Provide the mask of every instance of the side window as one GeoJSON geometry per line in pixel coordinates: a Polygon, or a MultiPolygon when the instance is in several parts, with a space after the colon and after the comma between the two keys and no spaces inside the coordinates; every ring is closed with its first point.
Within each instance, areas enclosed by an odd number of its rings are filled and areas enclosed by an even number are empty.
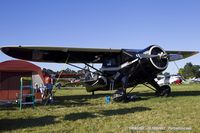
{"type": "Polygon", "coordinates": [[[105,58],[103,65],[103,67],[116,67],[118,64],[117,59],[113,57],[107,57],[109,58],[105,58]]]}

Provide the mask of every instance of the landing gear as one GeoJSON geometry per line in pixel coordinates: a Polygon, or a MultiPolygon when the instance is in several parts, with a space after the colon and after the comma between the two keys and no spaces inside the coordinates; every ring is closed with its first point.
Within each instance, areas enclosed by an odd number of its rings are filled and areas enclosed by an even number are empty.
{"type": "Polygon", "coordinates": [[[118,89],[113,95],[113,101],[118,102],[126,101],[127,96],[126,95],[126,91],[123,89],[118,89]]]}
{"type": "Polygon", "coordinates": [[[94,91],[92,91],[92,95],[94,95],[94,91]]]}
{"type": "Polygon", "coordinates": [[[140,97],[136,95],[129,95],[129,94],[134,88],[132,90],[127,93],[126,94],[126,89],[118,89],[113,95],[113,101],[118,102],[127,102],[141,100],[141,97],[140,97]]]}
{"type": "Polygon", "coordinates": [[[148,82],[155,88],[149,87],[150,86],[143,84],[153,90],[155,90],[155,95],[158,96],[165,96],[166,97],[170,95],[171,91],[171,87],[168,85],[159,86],[156,81],[155,83],[155,81],[156,80],[152,80],[148,82]]]}
{"type": "Polygon", "coordinates": [[[171,91],[171,87],[168,85],[164,85],[159,88],[161,89],[157,89],[155,93],[156,96],[165,96],[166,97],[170,95],[171,91]]]}

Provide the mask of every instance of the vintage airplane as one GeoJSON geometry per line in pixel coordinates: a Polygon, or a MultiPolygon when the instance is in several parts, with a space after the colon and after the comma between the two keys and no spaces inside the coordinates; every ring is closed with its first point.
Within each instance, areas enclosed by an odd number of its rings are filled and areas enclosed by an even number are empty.
{"type": "Polygon", "coordinates": [[[156,79],[155,79],[160,86],[173,84],[177,84],[178,85],[182,83],[183,79],[184,78],[180,75],[167,75],[163,74],[165,75],[158,75],[156,79]]]}
{"type": "Polygon", "coordinates": [[[191,83],[200,83],[200,78],[196,78],[195,77],[187,79],[188,82],[191,83]]]}
{"type": "MultiPolygon", "coordinates": [[[[99,90],[109,90],[118,89],[114,94],[113,99],[116,101],[122,101],[127,99],[126,90],[127,88],[136,86],[139,84],[143,84],[151,89],[155,90],[157,96],[167,96],[170,94],[171,90],[170,86],[167,85],[161,86],[154,80],[157,76],[157,74],[165,70],[168,66],[168,61],[174,61],[182,59],[189,57],[198,53],[197,51],[166,51],[159,46],[155,45],[152,45],[144,49],[108,49],[86,48],[77,48],[55,47],[44,47],[22,46],[14,46],[2,47],[1,51],[7,55],[15,58],[32,61],[41,62],[46,62],[65,63],[77,67],[79,67],[70,63],[82,63],[97,71],[93,72],[96,78],[92,78],[91,74],[87,74],[85,84],[87,92],[93,92],[99,90]],[[102,63],[102,67],[99,69],[96,68],[89,64],[92,63],[102,63]],[[150,84],[151,86],[147,85],[150,84]]],[[[91,72],[88,68],[86,71],[91,72]]]]}

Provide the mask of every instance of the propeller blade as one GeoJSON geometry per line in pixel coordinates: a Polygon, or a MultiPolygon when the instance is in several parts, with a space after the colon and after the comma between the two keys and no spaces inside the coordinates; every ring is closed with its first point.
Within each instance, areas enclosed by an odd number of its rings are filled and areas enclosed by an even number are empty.
{"type": "Polygon", "coordinates": [[[168,58],[167,54],[166,54],[162,52],[162,53],[156,55],[142,54],[137,54],[136,56],[140,58],[158,58],[159,56],[160,60],[162,58],[168,58]]]}
{"type": "Polygon", "coordinates": [[[155,55],[143,54],[137,54],[136,56],[140,58],[153,58],[160,57],[160,55],[155,55]]]}

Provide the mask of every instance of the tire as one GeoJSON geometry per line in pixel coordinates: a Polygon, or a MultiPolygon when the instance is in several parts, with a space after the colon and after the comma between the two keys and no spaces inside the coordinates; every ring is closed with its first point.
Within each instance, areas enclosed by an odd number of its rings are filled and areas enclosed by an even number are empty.
{"type": "Polygon", "coordinates": [[[118,102],[122,102],[126,100],[126,94],[124,90],[122,89],[118,89],[113,95],[113,101],[118,102]]]}
{"type": "Polygon", "coordinates": [[[171,91],[171,87],[168,85],[164,85],[162,86],[161,86],[159,90],[156,91],[155,95],[157,96],[166,97],[170,95],[171,91]]]}

